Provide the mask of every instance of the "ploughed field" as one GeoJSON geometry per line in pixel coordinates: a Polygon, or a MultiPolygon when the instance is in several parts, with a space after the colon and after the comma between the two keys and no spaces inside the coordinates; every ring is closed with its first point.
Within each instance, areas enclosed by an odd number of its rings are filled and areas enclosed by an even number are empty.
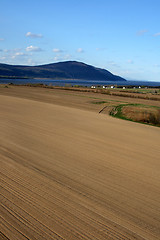
{"type": "MultiPolygon", "coordinates": [[[[8,88],[0,87],[0,163],[1,185],[1,203],[0,210],[1,216],[0,239],[98,239],[123,239],[156,240],[160,239],[160,133],[160,128],[111,117],[107,114],[115,106],[119,104],[142,104],[160,107],[159,101],[126,98],[92,93],[76,92],[53,89],[21,87],[12,86],[8,88]]],[[[128,109],[124,108],[125,114],[128,114],[128,109]]]]}

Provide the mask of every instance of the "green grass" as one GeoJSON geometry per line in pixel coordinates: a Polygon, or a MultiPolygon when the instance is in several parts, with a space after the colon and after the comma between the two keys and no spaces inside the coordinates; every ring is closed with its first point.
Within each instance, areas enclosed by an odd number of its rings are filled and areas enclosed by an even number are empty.
{"type": "Polygon", "coordinates": [[[122,92],[138,93],[145,93],[143,94],[148,93],[155,93],[160,94],[160,89],[158,88],[139,88],[141,89],[137,88],[133,89],[134,88],[124,88],[126,89],[118,88],[114,88],[113,91],[114,89],[119,91],[122,92]]]}
{"type": "Polygon", "coordinates": [[[103,104],[108,102],[105,101],[100,101],[96,102],[92,102],[92,104],[103,104]]]}
{"type": "Polygon", "coordinates": [[[9,88],[9,86],[4,84],[0,84],[0,88],[9,88]]]}

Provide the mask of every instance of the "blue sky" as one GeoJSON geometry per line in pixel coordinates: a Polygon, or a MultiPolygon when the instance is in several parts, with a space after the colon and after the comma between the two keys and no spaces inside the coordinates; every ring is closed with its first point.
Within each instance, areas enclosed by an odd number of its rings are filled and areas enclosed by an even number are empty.
{"type": "Polygon", "coordinates": [[[160,0],[22,0],[0,0],[0,63],[28,65],[37,65],[55,62],[72,60],[81,61],[99,67],[104,68],[127,79],[160,81],[160,0]]]}

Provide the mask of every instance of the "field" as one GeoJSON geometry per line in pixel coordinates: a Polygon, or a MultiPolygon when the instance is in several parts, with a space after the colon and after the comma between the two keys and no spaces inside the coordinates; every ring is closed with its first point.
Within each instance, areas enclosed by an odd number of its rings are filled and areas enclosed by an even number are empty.
{"type": "Polygon", "coordinates": [[[148,240],[160,240],[160,234],[160,160],[160,128],[112,117],[108,114],[117,106],[122,106],[121,111],[126,117],[136,121],[134,112],[138,109],[147,113],[148,108],[154,114],[159,111],[160,101],[154,100],[97,93],[44,88],[36,88],[17,86],[0,86],[0,93],[0,133],[0,157],[1,189],[1,204],[0,209],[2,221],[0,227],[0,238],[13,240],[22,239],[74,239],[104,239],[125,240],[129,239],[148,240]]]}

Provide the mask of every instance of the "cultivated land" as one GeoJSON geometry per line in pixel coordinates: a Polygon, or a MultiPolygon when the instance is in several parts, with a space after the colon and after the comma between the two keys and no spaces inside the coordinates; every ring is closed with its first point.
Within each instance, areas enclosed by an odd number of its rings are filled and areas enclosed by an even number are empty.
{"type": "Polygon", "coordinates": [[[113,107],[119,104],[135,103],[160,107],[160,101],[147,100],[100,94],[68,91],[55,89],[35,88],[10,86],[6,89],[2,86],[0,90],[0,153],[1,189],[1,205],[0,210],[1,216],[0,235],[1,239],[79,239],[119,239],[160,240],[160,234],[160,128],[114,118],[107,114],[113,107]],[[104,108],[102,115],[98,113],[104,108]]]}

